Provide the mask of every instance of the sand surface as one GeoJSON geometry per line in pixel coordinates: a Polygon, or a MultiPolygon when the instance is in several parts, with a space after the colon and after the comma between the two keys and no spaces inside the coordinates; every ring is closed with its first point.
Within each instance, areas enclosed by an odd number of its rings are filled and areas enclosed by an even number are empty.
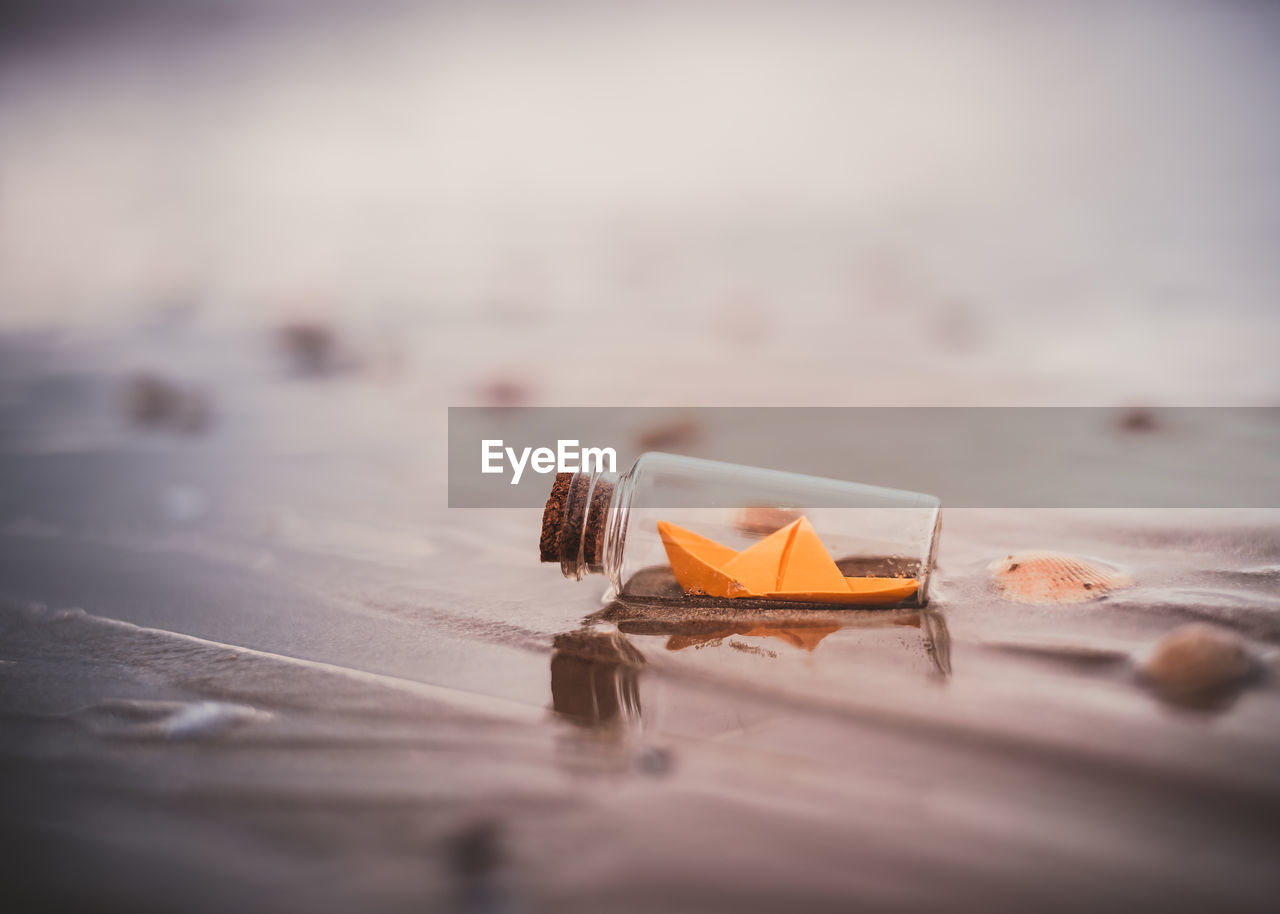
{"type": "MultiPolygon", "coordinates": [[[[440,445],[429,416],[414,430],[402,388],[358,374],[314,379],[283,373],[249,336],[221,344],[261,370],[227,373],[215,425],[197,435],[134,427],[119,407],[120,379],[94,364],[100,343],[16,340],[3,417],[2,695],[5,835],[18,886],[37,897],[132,910],[223,909],[230,904],[281,909],[622,910],[945,905],[968,909],[1130,904],[1264,909],[1275,890],[1280,812],[1280,696],[1274,675],[1280,639],[1280,529],[1273,512],[968,510],[947,513],[932,606],[926,611],[695,612],[601,603],[602,582],[571,582],[536,561],[537,511],[451,510],[440,504],[440,445]],[[1202,708],[1173,705],[1141,682],[1136,665],[1164,632],[1198,619],[1241,632],[1257,665],[1247,682],[1202,708]],[[1129,569],[1138,585],[1091,603],[1043,607],[1003,601],[988,584],[987,563],[1009,551],[1042,546],[1096,555],[1129,569]]],[[[209,346],[205,337],[165,330],[164,349],[209,346]]]]}
{"type": "MultiPolygon", "coordinates": [[[[1276,510],[948,510],[927,612],[683,613],[605,604],[603,581],[571,582],[537,561],[538,511],[446,508],[446,407],[453,405],[1273,405],[1278,391],[1274,163],[1280,160],[1275,12],[1265,4],[1127,5],[1114,12],[1019,14],[1013,4],[937,5],[923,18],[869,5],[813,4],[812,14],[686,12],[682,4],[548,20],[505,7],[466,15],[432,4],[325,5],[325,13],[196,1],[165,17],[91,18],[10,38],[0,64],[0,860],[14,910],[273,911],[1273,910],[1280,883],[1280,520],[1276,510]],[[1160,637],[1196,621],[1240,635],[1251,669],[1234,687],[1189,704],[1152,689],[1138,669],[1160,637]],[[1064,550],[1123,566],[1136,586],[1072,606],[1006,602],[988,583],[990,561],[1034,548],[1064,550]]],[[[1139,423],[1116,434],[1177,446],[1176,432],[1139,423]]]]}

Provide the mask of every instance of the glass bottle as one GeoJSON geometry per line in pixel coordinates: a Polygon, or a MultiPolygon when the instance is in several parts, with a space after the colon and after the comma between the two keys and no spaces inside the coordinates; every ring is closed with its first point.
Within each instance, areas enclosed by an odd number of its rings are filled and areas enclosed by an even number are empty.
{"type": "MultiPolygon", "coordinates": [[[[757,607],[834,602],[858,609],[870,605],[925,606],[940,530],[940,501],[934,496],[855,483],[661,453],[645,453],[621,476],[597,471],[558,474],[544,513],[540,551],[543,562],[558,562],[565,577],[579,579],[588,574],[605,574],[611,583],[610,598],[650,601],[722,602],[743,599],[757,607]],[[813,533],[857,597],[831,596],[840,584],[808,587],[760,585],[762,569],[756,562],[752,588],[737,584],[744,576],[726,562],[770,536],[780,545],[792,529],[810,531],[805,547],[816,556],[813,533]],[[681,559],[686,544],[696,558],[692,562],[681,559]],[[689,578],[691,564],[709,576],[689,578]]],[[[752,554],[752,561],[770,548],[763,546],[752,554]]],[[[823,581],[840,580],[827,569],[823,581]]],[[[814,568],[825,560],[813,557],[814,568]]]]}

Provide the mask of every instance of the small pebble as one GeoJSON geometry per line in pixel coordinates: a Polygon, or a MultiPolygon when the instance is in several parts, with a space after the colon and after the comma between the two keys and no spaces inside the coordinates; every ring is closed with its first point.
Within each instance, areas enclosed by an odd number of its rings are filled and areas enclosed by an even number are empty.
{"type": "Polygon", "coordinates": [[[1142,408],[1130,408],[1122,413],[1117,421],[1118,427],[1124,432],[1142,433],[1155,431],[1159,428],[1160,424],[1155,414],[1151,410],[1142,408]]]}
{"type": "Polygon", "coordinates": [[[637,770],[641,773],[650,777],[658,778],[666,776],[671,772],[673,765],[672,753],[667,749],[659,747],[646,747],[638,753],[635,759],[637,770]]]}
{"type": "Polygon", "coordinates": [[[479,390],[481,402],[487,406],[505,409],[526,406],[532,401],[533,397],[531,386],[515,378],[505,377],[496,377],[482,384],[479,390]]]}
{"type": "Polygon", "coordinates": [[[317,377],[335,374],[356,367],[355,361],[345,350],[337,332],[329,325],[317,320],[299,320],[284,324],[277,328],[276,339],[280,350],[292,370],[299,375],[317,377]]]}
{"type": "Polygon", "coordinates": [[[1221,697],[1239,688],[1248,678],[1252,668],[1252,661],[1243,639],[1233,631],[1204,623],[1192,623],[1177,628],[1156,643],[1140,668],[1141,675],[1150,685],[1169,698],[1193,703],[1221,697]]]}
{"type": "Polygon", "coordinates": [[[643,430],[636,438],[640,449],[646,451],[654,450],[661,451],[686,449],[696,442],[700,433],[699,425],[695,420],[685,418],[655,425],[643,430]]]}
{"type": "Polygon", "coordinates": [[[793,509],[769,506],[749,506],[740,510],[735,519],[735,524],[740,531],[749,535],[767,536],[801,517],[802,512],[793,509]]]}
{"type": "Polygon", "coordinates": [[[204,431],[209,424],[212,412],[208,396],[199,390],[153,374],[139,373],[126,380],[123,393],[126,413],[136,425],[190,434],[204,431]]]}
{"type": "Polygon", "coordinates": [[[481,878],[490,874],[504,863],[506,856],[503,848],[504,840],[503,827],[498,821],[480,820],[467,825],[452,837],[449,849],[451,861],[456,872],[461,876],[469,878],[481,878]]]}

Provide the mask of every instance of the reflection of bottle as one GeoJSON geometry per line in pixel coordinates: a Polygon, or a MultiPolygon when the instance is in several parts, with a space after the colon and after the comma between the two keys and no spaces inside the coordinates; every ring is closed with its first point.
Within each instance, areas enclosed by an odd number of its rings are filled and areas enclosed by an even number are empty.
{"type": "MultiPolygon", "coordinates": [[[[649,601],[613,600],[587,621],[617,627],[611,637],[661,638],[666,651],[675,652],[723,645],[742,651],[746,649],[742,639],[752,639],[771,648],[750,652],[776,658],[775,648],[784,646],[812,654],[827,637],[846,628],[862,632],[846,649],[860,642],[859,648],[874,653],[881,662],[901,668],[919,667],[919,657],[927,674],[944,678],[951,674],[950,637],[944,614],[933,608],[901,608],[885,611],[776,608],[758,611],[709,607],[692,607],[675,612],[649,601]],[[892,643],[876,635],[917,628],[920,636],[901,643],[910,652],[903,656],[892,643]]],[[[555,689],[555,668],[553,659],[553,693],[555,689]]]]}
{"type": "MultiPolygon", "coordinates": [[[[849,602],[831,596],[843,578],[852,593],[887,579],[889,599],[856,599],[857,603],[925,606],[940,524],[940,502],[934,496],[659,453],[643,454],[621,478],[596,471],[558,474],[544,513],[540,549],[543,562],[559,562],[564,576],[579,579],[586,573],[603,573],[610,579],[615,595],[630,598],[674,600],[713,596],[798,602],[849,602]],[[763,546],[751,556],[771,551],[763,538],[793,528],[809,532],[807,559],[825,583],[811,587],[793,586],[739,586],[742,575],[728,564],[758,542],[763,546]],[[707,567],[706,580],[727,582],[722,593],[680,567],[672,549],[690,545],[686,566],[707,567]],[[819,568],[818,554],[827,563],[833,567],[819,568]],[[683,539],[673,546],[672,529],[683,539]]],[[[768,579],[775,566],[757,563],[750,570],[755,580],[768,579]]],[[[779,576],[785,570],[790,543],[778,542],[779,576]]]]}
{"type": "Polygon", "coordinates": [[[551,689],[554,710],[576,723],[591,727],[604,727],[614,724],[626,725],[640,718],[640,705],[637,683],[639,670],[645,662],[642,654],[619,632],[601,632],[586,629],[555,636],[551,667],[551,689]]]}

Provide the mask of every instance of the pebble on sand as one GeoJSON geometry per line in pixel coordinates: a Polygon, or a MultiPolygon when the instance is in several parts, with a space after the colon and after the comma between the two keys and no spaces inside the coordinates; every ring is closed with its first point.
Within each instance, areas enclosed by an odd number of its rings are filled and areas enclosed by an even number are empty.
{"type": "Polygon", "coordinates": [[[203,432],[210,423],[212,411],[209,397],[200,390],[154,374],[138,373],[126,379],[123,390],[124,408],[134,425],[189,434],[203,432]]]}
{"type": "Polygon", "coordinates": [[[352,370],[357,367],[357,360],[346,348],[337,330],[328,324],[318,320],[296,320],[276,327],[276,342],[291,370],[298,376],[321,377],[352,370]]]}
{"type": "Polygon", "coordinates": [[[1117,426],[1121,431],[1134,433],[1147,433],[1159,430],[1161,425],[1160,421],[1157,416],[1152,410],[1134,407],[1126,410],[1117,418],[1117,426]]]}
{"type": "Polygon", "coordinates": [[[1099,599],[1112,591],[1132,586],[1133,579],[1118,569],[1105,564],[1062,553],[1046,551],[1032,551],[1008,555],[991,563],[988,567],[994,587],[1007,600],[1029,604],[1070,604],[1099,599]]]}
{"type": "Polygon", "coordinates": [[[1252,667],[1250,655],[1242,638],[1231,630],[1204,623],[1192,623],[1177,628],[1158,641],[1139,668],[1145,681],[1165,696],[1178,701],[1197,703],[1220,698],[1239,688],[1249,677],[1252,667]]]}
{"type": "Polygon", "coordinates": [[[642,451],[658,450],[675,451],[683,451],[691,447],[699,438],[701,430],[698,422],[690,418],[679,418],[657,424],[639,432],[636,439],[637,444],[642,451]]]}
{"type": "Polygon", "coordinates": [[[755,536],[766,536],[788,525],[801,517],[803,512],[794,509],[769,506],[749,506],[741,509],[735,517],[735,525],[741,532],[755,536]]]}

